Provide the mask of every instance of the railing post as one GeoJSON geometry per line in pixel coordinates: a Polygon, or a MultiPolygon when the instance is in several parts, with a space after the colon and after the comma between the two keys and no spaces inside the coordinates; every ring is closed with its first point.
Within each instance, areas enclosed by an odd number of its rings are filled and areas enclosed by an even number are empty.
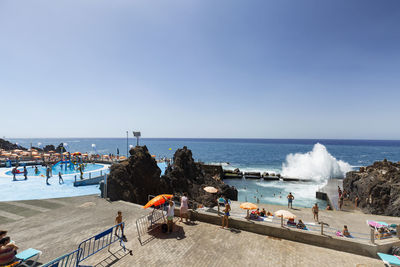
{"type": "Polygon", "coordinates": [[[400,240],[400,225],[399,223],[396,227],[396,230],[397,236],[400,240]]]}
{"type": "Polygon", "coordinates": [[[283,216],[281,216],[281,227],[283,227],[283,216]]]}
{"type": "Polygon", "coordinates": [[[76,178],[77,178],[75,174],[75,181],[76,183],[76,178]]]}
{"type": "Polygon", "coordinates": [[[371,228],[370,231],[370,240],[373,245],[375,242],[375,229],[371,228]]]}
{"type": "Polygon", "coordinates": [[[89,173],[89,179],[91,179],[91,173],[89,173]]]}
{"type": "Polygon", "coordinates": [[[102,176],[102,169],[100,172],[100,176],[102,176]]]}
{"type": "Polygon", "coordinates": [[[323,226],[324,224],[321,220],[320,225],[321,223],[321,235],[325,234],[324,233],[323,230],[323,226]]]}

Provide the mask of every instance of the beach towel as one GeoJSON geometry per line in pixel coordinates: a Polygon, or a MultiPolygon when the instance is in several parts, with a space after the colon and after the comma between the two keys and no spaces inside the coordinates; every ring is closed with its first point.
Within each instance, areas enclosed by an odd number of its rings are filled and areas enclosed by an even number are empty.
{"type": "Polygon", "coordinates": [[[388,254],[381,253],[377,253],[380,258],[381,258],[383,262],[389,265],[400,266],[400,261],[399,256],[392,255],[388,254]]]}

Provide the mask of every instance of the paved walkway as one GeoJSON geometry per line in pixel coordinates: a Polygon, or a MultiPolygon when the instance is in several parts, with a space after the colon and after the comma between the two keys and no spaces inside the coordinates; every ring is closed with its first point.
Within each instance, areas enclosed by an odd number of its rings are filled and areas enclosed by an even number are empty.
{"type": "MultiPolygon", "coordinates": [[[[11,202],[0,202],[1,210],[8,213],[23,217],[18,219],[7,219],[9,222],[1,221],[1,228],[9,230],[9,234],[21,249],[32,247],[44,251],[40,262],[46,262],[63,254],[75,250],[81,241],[102,231],[113,225],[116,212],[121,209],[126,225],[125,233],[129,240],[126,246],[133,250],[133,256],[119,251],[113,255],[105,251],[98,254],[89,259],[87,263],[99,266],[172,266],[182,265],[191,266],[318,266],[322,263],[326,266],[382,266],[381,262],[375,259],[275,238],[236,230],[224,230],[214,225],[197,222],[193,225],[180,223],[175,227],[175,232],[169,236],[156,231],[153,240],[142,247],[138,241],[135,223],[137,218],[150,212],[134,204],[123,202],[108,202],[95,196],[84,196],[80,197],[45,200],[22,201],[16,204],[11,202]]],[[[118,250],[118,245],[114,244],[111,250],[118,250]]]]}

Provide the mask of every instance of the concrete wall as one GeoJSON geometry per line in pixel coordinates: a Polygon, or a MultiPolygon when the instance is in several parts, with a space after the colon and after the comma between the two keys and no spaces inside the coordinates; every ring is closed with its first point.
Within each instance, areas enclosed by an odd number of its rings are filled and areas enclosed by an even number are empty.
{"type": "Polygon", "coordinates": [[[97,177],[94,178],[81,180],[74,182],[74,186],[81,186],[94,185],[98,184],[102,181],[104,181],[104,179],[105,175],[97,177]]]}
{"type": "MultiPolygon", "coordinates": [[[[303,243],[351,253],[374,258],[378,258],[377,252],[390,253],[391,247],[400,245],[400,240],[396,238],[384,241],[386,242],[377,241],[377,244],[367,243],[361,243],[349,238],[327,236],[319,233],[296,229],[294,228],[280,227],[280,225],[273,225],[262,222],[249,221],[245,219],[233,218],[229,218],[229,226],[233,228],[264,235],[303,243]]],[[[215,214],[210,214],[203,212],[192,212],[192,219],[212,224],[221,225],[221,217],[215,214]]],[[[179,216],[179,211],[175,213],[179,216]]]]}

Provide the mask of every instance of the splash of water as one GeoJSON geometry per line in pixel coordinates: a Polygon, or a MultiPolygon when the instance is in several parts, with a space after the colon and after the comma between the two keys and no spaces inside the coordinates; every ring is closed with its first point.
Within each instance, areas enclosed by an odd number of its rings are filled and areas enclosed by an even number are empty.
{"type": "Polygon", "coordinates": [[[344,178],[346,173],[352,170],[352,167],[347,163],[341,160],[338,160],[329,153],[324,145],[318,143],[314,145],[314,146],[312,151],[302,154],[303,153],[290,154],[286,156],[286,162],[282,164],[282,176],[287,177],[292,177],[308,179],[312,179],[317,181],[321,181],[326,180],[330,178],[344,178]]]}

